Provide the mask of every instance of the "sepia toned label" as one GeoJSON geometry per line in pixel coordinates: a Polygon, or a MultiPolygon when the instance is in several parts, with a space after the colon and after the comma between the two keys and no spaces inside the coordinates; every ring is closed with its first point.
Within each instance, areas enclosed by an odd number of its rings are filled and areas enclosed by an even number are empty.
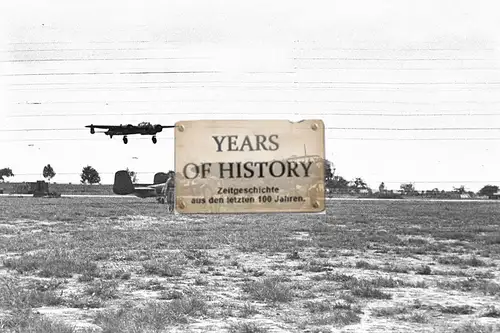
{"type": "Polygon", "coordinates": [[[175,135],[175,177],[176,211],[180,213],[224,213],[321,212],[325,210],[324,173],[324,123],[320,120],[306,120],[298,122],[292,122],[285,120],[199,120],[176,122],[175,135]]]}

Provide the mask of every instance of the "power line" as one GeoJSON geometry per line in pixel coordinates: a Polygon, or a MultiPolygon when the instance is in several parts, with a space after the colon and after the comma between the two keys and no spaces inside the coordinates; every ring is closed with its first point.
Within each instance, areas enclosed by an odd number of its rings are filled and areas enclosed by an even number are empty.
{"type": "MultiPolygon", "coordinates": [[[[401,68],[397,67],[393,68],[387,68],[379,67],[375,68],[371,67],[352,67],[348,68],[344,67],[311,68],[299,67],[295,67],[295,71],[280,71],[258,72],[250,72],[244,71],[239,74],[297,74],[297,70],[315,70],[319,71],[330,70],[342,70],[346,71],[355,70],[374,70],[397,71],[419,71],[424,70],[428,71],[437,70],[441,71],[446,70],[446,71],[450,70],[454,71],[461,70],[482,70],[495,71],[500,70],[500,68],[494,67],[488,68],[490,67],[468,67],[446,68],[442,67],[436,68],[401,68]]],[[[194,73],[198,74],[205,73],[224,73],[224,71],[217,70],[219,71],[153,71],[131,72],[58,72],[36,73],[14,73],[0,74],[0,76],[12,77],[21,76],[86,76],[93,75],[91,76],[102,75],[150,75],[173,74],[185,74],[194,73]]]]}
{"type": "MultiPolygon", "coordinates": [[[[0,60],[3,63],[46,62],[64,62],[87,61],[133,61],[156,60],[168,60],[201,59],[212,59],[209,57],[131,57],[127,58],[63,58],[17,59],[0,60]]],[[[479,58],[448,58],[450,57],[442,58],[379,58],[371,57],[359,58],[337,57],[293,57],[292,60],[317,60],[350,61],[487,61],[495,59],[479,58]]]]}
{"type": "Polygon", "coordinates": [[[315,70],[319,71],[330,70],[343,70],[347,71],[354,70],[371,70],[394,71],[434,71],[432,70],[439,71],[444,71],[475,70],[480,70],[495,71],[500,70],[500,68],[496,67],[457,67],[453,68],[437,67],[434,68],[430,67],[413,68],[393,67],[389,68],[379,67],[348,67],[350,68],[342,67],[296,67],[295,70],[315,70]]]}
{"type": "MultiPolygon", "coordinates": [[[[149,43],[156,42],[158,41],[138,40],[118,41],[112,40],[114,41],[86,41],[86,43],[91,44],[112,44],[133,43],[149,43]]],[[[76,42],[56,41],[44,41],[42,42],[10,42],[7,44],[12,45],[23,45],[30,44],[34,45],[59,44],[73,44],[76,42]]],[[[164,41],[164,43],[177,43],[180,41],[171,40],[173,41],[167,40],[164,41]]]]}
{"type": "MultiPolygon", "coordinates": [[[[343,141],[341,140],[353,141],[351,140],[360,141],[496,141],[500,140],[500,137],[478,138],[460,138],[456,137],[448,138],[376,138],[354,137],[329,137],[325,140],[336,140],[343,141]]],[[[69,138],[49,138],[47,139],[14,139],[0,140],[0,142],[28,142],[61,141],[104,141],[99,138],[91,139],[69,138]]],[[[174,137],[162,137],[161,140],[174,140],[174,137]]],[[[150,140],[150,138],[134,138],[134,140],[150,140]]]]}
{"type": "Polygon", "coordinates": [[[65,62],[88,61],[132,61],[155,60],[174,60],[211,59],[208,57],[131,57],[129,58],[58,58],[36,59],[18,59],[0,60],[0,63],[23,63],[28,62],[32,63],[37,62],[65,62]]]}
{"type": "MultiPolygon", "coordinates": [[[[495,131],[500,130],[500,127],[444,127],[422,128],[407,128],[385,127],[325,127],[325,130],[356,130],[379,131],[437,131],[458,130],[462,131],[483,130],[491,130],[495,131]]],[[[34,131],[84,131],[82,130],[89,131],[84,128],[31,128],[29,129],[0,129],[0,132],[11,132],[34,131]]],[[[211,128],[229,128],[228,126],[208,126],[211,128]]],[[[247,128],[244,126],[231,126],[230,128],[247,128]]],[[[116,124],[111,126],[117,126],[116,124]]],[[[308,128],[304,130],[309,130],[308,128]]]]}
{"type": "MultiPolygon", "coordinates": [[[[477,52],[482,51],[496,51],[499,49],[491,48],[463,49],[463,48],[389,48],[359,48],[361,47],[343,48],[339,47],[333,48],[324,47],[320,48],[311,47],[313,48],[294,48],[294,51],[385,51],[395,51],[399,52],[418,51],[442,52],[449,51],[477,52]]],[[[122,51],[137,50],[142,50],[146,51],[151,50],[158,50],[171,49],[178,50],[178,48],[163,48],[149,47],[145,48],[131,47],[107,48],[97,48],[91,47],[89,48],[53,48],[49,49],[45,48],[41,48],[19,49],[9,50],[9,52],[24,52],[63,51],[111,51],[118,50],[122,51]]],[[[73,42],[41,42],[39,43],[8,43],[11,45],[22,45],[31,44],[35,45],[58,44],[70,44],[73,42]]],[[[148,43],[148,41],[131,41],[129,42],[89,42],[95,44],[106,44],[129,43],[148,43]]]]}
{"type": "Polygon", "coordinates": [[[496,85],[500,84],[498,81],[490,82],[485,81],[483,82],[457,82],[453,81],[445,82],[392,82],[388,81],[384,82],[352,81],[305,81],[297,82],[297,81],[293,84],[333,84],[366,85],[488,85],[493,84],[491,85],[496,85]]]}
{"type": "MultiPolygon", "coordinates": [[[[444,47],[440,46],[436,47],[391,47],[328,47],[314,47],[315,41],[311,47],[307,47],[303,42],[295,41],[290,45],[296,45],[293,47],[297,50],[383,50],[381,51],[390,50],[406,50],[410,51],[413,50],[417,51],[428,50],[460,50],[458,51],[467,50],[471,51],[486,50],[497,50],[497,48],[472,48],[468,49],[452,47],[444,47]],[[297,46],[302,45],[304,46],[297,46]]],[[[100,40],[86,41],[85,44],[125,44],[129,43],[148,44],[157,44],[182,43],[182,40],[171,40],[167,39],[163,40],[145,40],[142,39],[138,40],[100,40]]],[[[57,45],[62,44],[82,44],[78,42],[54,40],[52,41],[45,41],[13,42],[9,42],[8,45],[42,45],[53,44],[57,45]]],[[[359,41],[360,44],[369,43],[373,43],[372,39],[365,41],[359,41]]],[[[432,46],[433,42],[428,44],[432,46]]],[[[436,45],[440,45],[437,42],[436,45]]]]}
{"type": "Polygon", "coordinates": [[[113,72],[63,72],[41,73],[18,73],[4,74],[0,74],[0,76],[71,76],[102,75],[152,75],[175,74],[207,74],[220,73],[220,71],[201,71],[185,70],[183,71],[135,71],[113,72]]]}
{"type": "MultiPolygon", "coordinates": [[[[8,85],[10,86],[42,86],[59,85],[63,86],[70,85],[79,85],[83,86],[88,85],[115,85],[116,88],[120,85],[131,84],[137,85],[160,84],[173,84],[177,85],[184,84],[200,84],[225,83],[248,84],[267,84],[268,86],[281,85],[314,85],[319,84],[340,85],[472,85],[500,85],[500,81],[495,81],[489,82],[485,81],[481,82],[456,82],[452,81],[446,82],[382,82],[356,81],[274,81],[241,81],[233,82],[222,80],[195,80],[191,81],[130,81],[108,82],[90,82],[86,83],[78,82],[61,82],[25,83],[18,83],[8,85]]],[[[222,87],[229,87],[224,85],[218,85],[222,87]]],[[[318,86],[320,88],[324,87],[318,86]]]]}
{"type": "Polygon", "coordinates": [[[341,140],[372,141],[496,141],[500,140],[500,137],[478,138],[460,138],[456,137],[448,138],[374,138],[352,137],[330,137],[326,140],[341,140]]]}
{"type": "Polygon", "coordinates": [[[409,47],[401,48],[365,48],[357,47],[347,48],[337,47],[333,48],[325,47],[313,47],[309,48],[296,48],[296,50],[313,51],[321,50],[328,51],[347,51],[351,50],[358,51],[441,51],[439,52],[446,51],[497,51],[497,48],[480,48],[474,49],[452,48],[407,48],[409,47]]]}
{"type": "MultiPolygon", "coordinates": [[[[104,103],[108,104],[139,103],[198,103],[202,102],[205,103],[257,103],[287,103],[291,104],[302,103],[317,103],[340,104],[380,104],[413,105],[433,105],[446,103],[451,104],[457,103],[462,104],[500,104],[500,101],[480,101],[476,100],[456,101],[448,100],[432,102],[404,101],[396,101],[392,100],[384,101],[370,100],[366,101],[354,100],[301,100],[297,99],[277,100],[242,100],[238,99],[232,100],[202,99],[181,99],[177,100],[108,100],[94,101],[90,100],[78,101],[73,100],[65,101],[44,101],[43,104],[100,104],[104,103]]],[[[17,105],[41,105],[43,102],[16,102],[17,105]]]]}
{"type": "Polygon", "coordinates": [[[457,184],[464,183],[493,183],[500,182],[500,180],[458,180],[456,181],[453,180],[449,181],[384,181],[384,183],[394,184],[395,183],[414,183],[418,184],[419,183],[435,184],[442,183],[459,183],[457,184]]]}
{"type": "MultiPolygon", "coordinates": [[[[351,141],[500,141],[500,137],[488,137],[480,138],[476,137],[468,138],[453,137],[441,138],[388,138],[346,137],[327,137],[326,140],[351,141]]],[[[110,140],[109,138],[103,137],[97,137],[92,139],[88,138],[44,138],[22,139],[10,139],[0,140],[0,142],[40,142],[63,141],[105,141],[102,139],[110,140]]],[[[150,140],[150,138],[140,137],[134,137],[133,140],[150,140]]],[[[157,140],[173,140],[176,138],[170,137],[162,137],[157,140]]]]}
{"type": "MultiPolygon", "coordinates": [[[[313,113],[293,112],[280,112],[252,111],[252,114],[267,115],[312,116],[320,115],[323,116],[361,116],[394,117],[429,117],[462,116],[472,117],[475,116],[500,116],[500,112],[496,113],[473,113],[469,112],[455,113],[457,112],[449,113],[391,113],[349,112],[317,112],[313,113]]],[[[56,113],[42,114],[19,114],[6,116],[6,118],[24,118],[47,117],[74,117],[97,116],[159,116],[180,115],[228,115],[241,114],[241,112],[217,112],[213,111],[199,112],[174,112],[170,111],[167,113],[154,113],[150,112],[130,113],[84,113],[60,114],[56,113]]]]}
{"type": "Polygon", "coordinates": [[[450,57],[442,58],[367,58],[369,57],[361,58],[334,57],[294,57],[293,60],[325,60],[348,61],[484,61],[493,60],[495,59],[479,58],[448,58],[450,57]]]}
{"type": "MultiPolygon", "coordinates": [[[[40,173],[17,173],[13,176],[36,176],[42,174],[40,173]]],[[[72,172],[57,172],[56,175],[79,175],[82,173],[72,172]]],[[[108,175],[115,174],[116,170],[115,172],[99,172],[100,175],[108,175]]],[[[149,172],[140,172],[144,174],[155,173],[159,171],[153,172],[147,171],[149,172]]],[[[137,173],[139,173],[139,172],[138,170],[137,173]]]]}
{"type": "Polygon", "coordinates": [[[180,50],[177,48],[146,48],[130,47],[126,48],[120,47],[122,48],[56,48],[46,49],[48,48],[42,49],[13,49],[2,51],[6,53],[19,52],[65,52],[82,51],[92,52],[99,51],[140,51],[163,50],[180,50]]]}
{"type": "MultiPolygon", "coordinates": [[[[213,59],[209,57],[137,57],[119,58],[113,57],[115,58],[62,58],[16,59],[0,60],[3,63],[23,63],[28,62],[32,63],[41,62],[68,62],[91,61],[138,61],[161,60],[182,60],[205,59],[213,59]]],[[[447,57],[443,58],[379,58],[371,57],[359,58],[337,57],[293,57],[292,60],[299,61],[345,61],[380,61],[409,62],[426,61],[430,62],[439,61],[489,61],[495,59],[479,58],[451,58],[447,57]]]]}
{"type": "Polygon", "coordinates": [[[362,130],[385,131],[434,131],[457,130],[500,130],[500,128],[488,127],[476,128],[472,127],[466,128],[468,127],[446,127],[424,128],[397,128],[367,127],[363,128],[359,127],[325,127],[325,129],[332,130],[362,130]]]}
{"type": "Polygon", "coordinates": [[[86,129],[81,128],[41,128],[35,129],[37,128],[33,128],[31,129],[0,129],[0,132],[13,132],[32,131],[82,131],[86,129]]]}
{"type": "MultiPolygon", "coordinates": [[[[163,86],[151,85],[153,86],[145,85],[144,86],[126,87],[84,87],[80,88],[76,87],[46,88],[24,88],[8,89],[12,91],[30,91],[34,90],[39,91],[45,90],[60,91],[111,91],[150,90],[157,90],[190,89],[231,89],[266,90],[282,90],[280,91],[291,90],[295,91],[302,90],[347,90],[353,92],[373,91],[396,92],[402,91],[420,93],[415,87],[406,86],[402,87],[374,87],[367,86],[354,88],[348,85],[344,86],[299,86],[295,85],[287,86],[272,85],[266,86],[258,85],[254,86],[244,85],[189,85],[179,86],[169,85],[163,86]]],[[[480,89],[484,90],[485,88],[498,90],[500,86],[494,85],[490,85],[485,87],[472,86],[468,86],[448,88],[439,88],[440,91],[455,91],[459,92],[466,91],[474,91],[480,89]]],[[[434,89],[429,86],[417,87],[420,89],[434,89]]]]}
{"type": "MultiPolygon", "coordinates": [[[[17,83],[9,84],[9,86],[39,86],[62,85],[96,85],[135,84],[180,84],[203,83],[229,83],[228,81],[222,80],[212,80],[208,81],[204,80],[178,81],[125,81],[121,80],[117,82],[73,82],[75,81],[67,82],[46,82],[24,83],[17,83]]],[[[239,81],[236,83],[252,83],[259,84],[268,83],[273,84],[278,83],[293,84],[289,81],[239,81]]]]}
{"type": "Polygon", "coordinates": [[[268,84],[272,85],[285,84],[291,85],[314,84],[350,85],[500,85],[500,81],[486,82],[457,82],[453,81],[445,82],[385,82],[353,81],[270,81],[245,81],[229,82],[225,80],[193,80],[191,81],[130,81],[108,82],[46,82],[24,83],[17,83],[9,84],[9,86],[56,86],[79,85],[83,86],[108,85],[116,85],[114,87],[119,87],[119,85],[125,85],[129,84],[134,85],[157,84],[196,84],[227,83],[250,84],[268,84]]]}

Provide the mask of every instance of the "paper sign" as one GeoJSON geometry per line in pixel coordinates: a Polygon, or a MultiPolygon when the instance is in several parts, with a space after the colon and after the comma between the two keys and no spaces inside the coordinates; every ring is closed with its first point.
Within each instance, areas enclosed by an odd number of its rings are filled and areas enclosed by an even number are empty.
{"type": "Polygon", "coordinates": [[[324,157],[325,153],[324,124],[322,120],[306,120],[298,122],[292,122],[285,120],[200,120],[198,121],[183,121],[176,123],[175,134],[175,177],[176,211],[180,213],[224,213],[321,212],[325,209],[324,172],[324,157]]]}

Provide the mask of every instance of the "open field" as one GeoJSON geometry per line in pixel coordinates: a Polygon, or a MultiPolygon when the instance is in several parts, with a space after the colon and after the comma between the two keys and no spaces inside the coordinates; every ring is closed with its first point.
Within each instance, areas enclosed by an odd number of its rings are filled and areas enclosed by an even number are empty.
{"type": "Polygon", "coordinates": [[[0,306],[0,332],[11,332],[206,332],[497,332],[500,328],[500,203],[485,202],[367,201],[341,200],[328,201],[327,215],[259,215],[186,216],[166,214],[165,207],[152,200],[104,198],[63,198],[53,199],[0,197],[0,306]]]}

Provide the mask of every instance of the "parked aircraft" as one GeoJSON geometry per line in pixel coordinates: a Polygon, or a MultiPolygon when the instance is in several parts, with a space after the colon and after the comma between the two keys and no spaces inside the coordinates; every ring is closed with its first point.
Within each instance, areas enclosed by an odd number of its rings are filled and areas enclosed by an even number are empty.
{"type": "Polygon", "coordinates": [[[90,128],[90,133],[93,134],[95,133],[95,129],[107,129],[107,131],[102,133],[107,135],[111,138],[115,135],[123,135],[123,141],[126,145],[128,142],[127,135],[135,134],[148,135],[153,135],[152,140],[155,145],[157,141],[156,136],[157,133],[162,132],[163,128],[174,128],[176,125],[171,125],[165,126],[158,124],[154,125],[148,122],[142,122],[137,125],[127,124],[129,125],[93,125],[93,124],[85,126],[86,128],[90,128]]]}
{"type": "Polygon", "coordinates": [[[161,192],[168,178],[167,173],[160,172],[155,174],[153,184],[133,184],[129,175],[127,171],[123,170],[115,172],[115,177],[113,187],[113,192],[118,195],[129,195],[131,194],[141,198],[156,197],[161,196],[161,192]]]}

